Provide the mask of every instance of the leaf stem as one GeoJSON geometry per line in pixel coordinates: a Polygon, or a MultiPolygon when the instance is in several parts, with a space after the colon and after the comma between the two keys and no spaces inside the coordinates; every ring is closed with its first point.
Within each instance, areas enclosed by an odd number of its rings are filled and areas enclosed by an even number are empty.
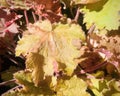
{"type": "Polygon", "coordinates": [[[88,33],[89,34],[93,32],[96,26],[94,25],[96,24],[91,24],[93,25],[89,28],[88,33]]]}
{"type": "Polygon", "coordinates": [[[86,34],[88,34],[86,39],[88,48],[91,50],[93,49],[93,47],[90,42],[90,36],[92,32],[93,32],[95,28],[95,24],[93,24],[88,31],[88,33],[86,34]]]}
{"type": "Polygon", "coordinates": [[[28,19],[27,12],[25,9],[24,12],[26,22],[27,26],[29,23],[28,19]]]}
{"type": "Polygon", "coordinates": [[[77,12],[75,16],[74,21],[77,22],[80,14],[80,10],[79,9],[81,8],[77,8],[77,12]]]}
{"type": "Polygon", "coordinates": [[[0,83],[0,86],[9,85],[7,84],[15,83],[16,80],[14,79],[0,83]]]}
{"type": "Polygon", "coordinates": [[[34,12],[32,10],[32,15],[35,23],[37,20],[34,12]]]}
{"type": "MultiPolygon", "coordinates": [[[[107,64],[107,61],[105,61],[101,63],[94,66],[88,68],[82,71],[86,72],[84,73],[89,72],[93,72],[94,71],[107,64]]],[[[81,72],[80,71],[80,73],[81,73],[81,72]]]]}

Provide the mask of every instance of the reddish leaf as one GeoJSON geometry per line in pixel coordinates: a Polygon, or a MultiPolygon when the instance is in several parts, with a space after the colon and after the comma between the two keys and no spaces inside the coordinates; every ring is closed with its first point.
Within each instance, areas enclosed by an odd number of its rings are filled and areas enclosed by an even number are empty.
{"type": "Polygon", "coordinates": [[[61,17],[60,12],[61,14],[61,8],[60,1],[58,0],[40,0],[42,1],[38,0],[35,0],[36,3],[35,4],[33,8],[34,8],[36,14],[40,16],[41,17],[46,18],[44,19],[48,19],[52,22],[58,22],[59,21],[61,17]]]}
{"type": "Polygon", "coordinates": [[[44,6],[42,8],[45,10],[50,10],[56,13],[59,13],[61,11],[59,10],[61,6],[60,4],[60,0],[34,0],[37,4],[42,5],[44,6]]]}
{"type": "Polygon", "coordinates": [[[4,17],[8,14],[2,9],[0,9],[0,18],[6,18],[4,17]]]}

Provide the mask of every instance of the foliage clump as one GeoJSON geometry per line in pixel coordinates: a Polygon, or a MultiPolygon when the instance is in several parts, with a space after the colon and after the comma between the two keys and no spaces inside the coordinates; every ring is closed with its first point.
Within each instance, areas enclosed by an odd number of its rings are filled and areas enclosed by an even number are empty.
{"type": "MultiPolygon", "coordinates": [[[[120,27],[120,3],[116,0],[10,0],[4,0],[0,2],[0,12],[5,14],[0,16],[0,32],[2,32],[0,35],[0,45],[2,45],[3,40],[9,39],[10,38],[5,36],[9,33],[14,37],[17,42],[13,48],[12,54],[16,56],[24,58],[25,62],[25,68],[22,70],[14,73],[14,78],[18,86],[1,95],[4,96],[119,96],[120,94],[120,39],[120,33],[119,35],[120,27]],[[5,16],[9,17],[9,21],[5,16]]],[[[8,49],[10,45],[7,43],[9,45],[6,45],[8,49]]],[[[13,42],[15,40],[12,38],[13,42]]],[[[9,51],[6,49],[7,53],[9,51]]]]}

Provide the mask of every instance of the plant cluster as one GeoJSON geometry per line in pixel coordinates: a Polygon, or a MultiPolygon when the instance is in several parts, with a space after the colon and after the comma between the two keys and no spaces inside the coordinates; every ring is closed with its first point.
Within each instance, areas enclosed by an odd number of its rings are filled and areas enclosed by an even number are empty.
{"type": "MultiPolygon", "coordinates": [[[[18,85],[14,88],[1,95],[4,96],[120,96],[120,32],[120,5],[119,0],[4,0],[0,2],[0,20],[0,47],[6,47],[0,50],[0,54],[6,54],[1,50],[9,51],[9,49],[12,49],[12,54],[16,56],[24,58],[25,62],[25,69],[14,73],[14,80],[18,85]]],[[[16,63],[19,65],[19,62],[16,63]]]]}

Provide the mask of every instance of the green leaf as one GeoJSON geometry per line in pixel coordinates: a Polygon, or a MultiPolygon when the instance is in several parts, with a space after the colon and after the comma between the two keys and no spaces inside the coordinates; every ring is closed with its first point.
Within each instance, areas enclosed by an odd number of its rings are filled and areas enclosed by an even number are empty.
{"type": "Polygon", "coordinates": [[[103,96],[103,92],[102,94],[103,89],[107,89],[107,86],[105,81],[103,79],[103,81],[99,79],[92,78],[90,79],[91,83],[90,89],[91,89],[95,96],[103,96]]]}
{"type": "Polygon", "coordinates": [[[52,76],[54,73],[54,64],[53,66],[54,61],[53,63],[54,59],[50,57],[48,58],[46,58],[44,67],[43,68],[45,75],[46,76],[52,76]]]}
{"type": "Polygon", "coordinates": [[[113,94],[111,95],[113,96],[120,96],[120,93],[115,93],[113,94]]]}
{"type": "Polygon", "coordinates": [[[22,53],[22,55],[26,55],[29,50],[30,50],[32,46],[35,46],[36,42],[40,41],[39,40],[39,36],[37,35],[29,35],[31,36],[24,35],[23,38],[18,41],[18,44],[16,48],[16,54],[15,52],[16,56],[20,56],[22,53]]]}
{"type": "MultiPolygon", "coordinates": [[[[35,23],[29,27],[28,26],[28,31],[23,32],[25,33],[25,34],[22,39],[18,42],[18,45],[16,49],[16,54],[17,56],[21,54],[26,55],[24,54],[28,53],[27,58],[26,67],[29,69],[33,70],[34,75],[33,76],[35,81],[35,84],[38,85],[38,82],[41,77],[50,76],[52,76],[54,72],[59,72],[57,71],[61,70],[68,74],[66,75],[71,75],[76,67],[77,65],[77,64],[74,60],[79,57],[79,50],[74,46],[73,41],[77,41],[76,40],[80,41],[84,41],[85,39],[85,35],[81,29],[81,28],[79,25],[75,24],[66,24],[56,23],[52,25],[50,22],[45,20],[45,21],[35,23]],[[37,80],[34,78],[40,78],[37,80]]],[[[41,78],[40,82],[42,80],[41,78]]]]}
{"type": "Polygon", "coordinates": [[[119,28],[120,24],[120,3],[117,3],[120,1],[116,0],[101,0],[101,1],[94,4],[87,5],[86,4],[82,10],[85,14],[84,17],[84,23],[86,23],[88,30],[93,23],[94,23],[98,29],[102,29],[104,28],[108,30],[117,30],[119,28]]]}
{"type": "Polygon", "coordinates": [[[87,86],[87,85],[82,79],[78,78],[75,76],[74,76],[69,79],[64,80],[64,79],[59,81],[56,87],[57,95],[58,96],[90,96],[90,94],[86,92],[87,86]]]}
{"type": "Polygon", "coordinates": [[[91,78],[90,81],[91,81],[91,85],[90,88],[95,95],[96,96],[112,96],[113,93],[114,95],[113,96],[116,94],[120,93],[120,87],[119,89],[120,83],[120,82],[114,79],[109,80],[109,78],[107,81],[107,78],[103,79],[104,80],[100,79],[91,78]]]}
{"type": "Polygon", "coordinates": [[[2,80],[6,81],[9,80],[13,79],[13,73],[14,73],[20,69],[14,66],[10,66],[10,68],[8,70],[1,72],[1,76],[2,80]]]}
{"type": "Polygon", "coordinates": [[[33,81],[32,82],[32,78],[31,74],[32,76],[31,72],[27,71],[20,70],[22,71],[19,71],[14,74],[14,78],[18,80],[17,82],[23,85],[26,85],[28,83],[26,82],[32,83],[33,81]]]}
{"type": "Polygon", "coordinates": [[[106,83],[108,87],[108,89],[104,89],[103,92],[104,95],[107,96],[112,95],[110,96],[114,95],[112,96],[118,96],[118,95],[120,92],[120,81],[118,80],[113,79],[111,80],[110,80],[106,83]]]}
{"type": "Polygon", "coordinates": [[[66,70],[68,75],[72,74],[73,70],[75,69],[77,65],[74,61],[75,58],[79,57],[79,52],[73,44],[73,41],[76,40],[85,40],[85,36],[81,30],[80,26],[75,24],[70,25],[66,24],[62,25],[64,24],[59,24],[54,30],[55,32],[54,36],[54,40],[55,40],[58,53],[58,55],[56,55],[56,60],[61,63],[65,65],[66,66],[65,70],[65,72],[66,70]]]}
{"type": "MultiPolygon", "coordinates": [[[[28,7],[25,0],[11,0],[10,4],[11,2],[11,7],[17,9],[24,9],[29,10],[30,9],[29,5],[28,7]]],[[[32,1],[31,4],[32,6],[32,1]]],[[[8,2],[9,2],[9,1],[8,0],[8,2]]],[[[30,5],[30,2],[29,3],[30,5]]]]}
{"type": "Polygon", "coordinates": [[[46,82],[42,82],[42,86],[37,87],[33,85],[35,84],[33,83],[32,78],[32,73],[29,71],[18,71],[20,72],[16,72],[14,75],[15,79],[17,79],[17,82],[20,84],[22,84],[22,88],[18,87],[16,87],[12,89],[11,89],[7,92],[2,95],[3,96],[55,96],[54,91],[52,91],[49,87],[46,82]]]}
{"type": "Polygon", "coordinates": [[[50,21],[46,20],[43,21],[34,23],[34,25],[40,27],[41,30],[48,31],[52,31],[52,25],[50,21]]]}
{"type": "Polygon", "coordinates": [[[9,6],[7,2],[5,1],[7,0],[0,0],[0,6],[3,7],[8,7],[9,6]]]}
{"type": "Polygon", "coordinates": [[[88,4],[95,3],[101,0],[74,0],[75,5],[80,4],[88,4]]]}
{"type": "Polygon", "coordinates": [[[63,2],[64,8],[72,7],[73,5],[86,4],[96,3],[97,2],[102,0],[60,0],[61,2],[62,4],[63,2]]]}
{"type": "Polygon", "coordinates": [[[38,86],[39,85],[42,80],[43,82],[44,77],[44,73],[43,68],[44,57],[43,56],[36,53],[32,53],[28,55],[26,63],[26,68],[33,70],[32,73],[33,81],[35,84],[35,86],[38,86]]]}

